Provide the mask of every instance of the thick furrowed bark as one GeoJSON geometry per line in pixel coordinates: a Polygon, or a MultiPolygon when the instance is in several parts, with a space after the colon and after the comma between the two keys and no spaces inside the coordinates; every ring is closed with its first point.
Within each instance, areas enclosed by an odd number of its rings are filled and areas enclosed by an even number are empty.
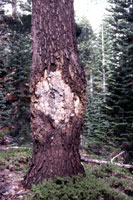
{"type": "Polygon", "coordinates": [[[27,174],[24,179],[24,183],[25,187],[31,187],[31,184],[37,184],[50,177],[54,179],[57,176],[70,176],[80,174],[78,173],[84,174],[84,170],[80,162],[79,148],[80,138],[80,134],[82,129],[83,117],[85,111],[86,99],[86,90],[85,86],[86,84],[84,71],[79,61],[77,51],[73,7],[73,0],[54,0],[50,1],[44,0],[45,1],[33,0],[33,15],[32,19],[33,25],[33,60],[31,74],[31,127],[34,149],[31,165],[27,174]]]}
{"type": "Polygon", "coordinates": [[[70,138],[68,138],[59,130],[55,133],[59,135],[57,136],[54,142],[51,141],[49,144],[47,140],[47,145],[44,145],[39,143],[35,141],[34,146],[34,151],[32,159],[32,163],[31,165],[28,173],[24,180],[25,184],[25,186],[29,188],[31,187],[31,183],[33,184],[37,184],[41,183],[44,179],[52,178],[53,179],[56,177],[60,176],[62,177],[76,175],[81,174],[85,175],[83,167],[80,162],[80,156],[78,150],[78,149],[75,143],[77,141],[69,141],[70,138]]]}

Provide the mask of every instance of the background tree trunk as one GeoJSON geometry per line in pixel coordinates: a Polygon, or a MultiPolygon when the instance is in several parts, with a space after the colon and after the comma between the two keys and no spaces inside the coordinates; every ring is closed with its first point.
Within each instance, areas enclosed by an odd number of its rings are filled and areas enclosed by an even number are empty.
{"type": "Polygon", "coordinates": [[[30,188],[32,184],[37,184],[50,177],[54,179],[57,176],[70,176],[80,174],[84,174],[83,166],[81,165],[79,152],[80,134],[81,133],[86,102],[86,91],[85,84],[86,86],[85,75],[82,66],[81,66],[78,58],[74,17],[73,0],[33,0],[32,30],[33,38],[33,60],[31,74],[31,127],[34,149],[31,165],[27,174],[24,179],[24,186],[30,188]]]}
{"type": "Polygon", "coordinates": [[[12,4],[11,2],[12,8],[12,14],[13,16],[17,14],[17,1],[16,0],[12,0],[12,4]]]}

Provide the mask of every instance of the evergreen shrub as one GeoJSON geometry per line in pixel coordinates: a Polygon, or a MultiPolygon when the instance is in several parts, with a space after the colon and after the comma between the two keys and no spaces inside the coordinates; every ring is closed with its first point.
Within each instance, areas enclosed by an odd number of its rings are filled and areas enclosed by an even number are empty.
{"type": "Polygon", "coordinates": [[[117,199],[118,200],[126,200],[125,196],[120,194],[115,190],[110,188],[108,183],[104,183],[104,181],[100,179],[97,178],[91,174],[87,174],[87,176],[85,177],[79,176],[75,176],[72,178],[67,177],[63,178],[59,177],[57,178],[53,181],[49,178],[48,181],[43,181],[42,184],[37,185],[33,185],[31,190],[30,197],[26,200],[99,200],[105,200],[103,199],[113,200],[117,199]]]}

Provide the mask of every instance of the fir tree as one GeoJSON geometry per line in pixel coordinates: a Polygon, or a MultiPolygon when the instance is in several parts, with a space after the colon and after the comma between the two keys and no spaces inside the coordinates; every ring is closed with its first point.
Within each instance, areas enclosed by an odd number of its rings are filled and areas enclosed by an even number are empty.
{"type": "MultiPolygon", "coordinates": [[[[125,149],[132,149],[132,138],[133,128],[132,124],[133,118],[133,87],[132,82],[133,72],[132,68],[133,64],[133,48],[132,44],[133,40],[133,7],[131,2],[122,1],[118,0],[119,1],[109,1],[112,6],[110,12],[112,16],[109,21],[111,29],[110,34],[112,38],[113,44],[113,54],[110,60],[110,67],[112,71],[110,78],[108,82],[108,90],[109,94],[107,97],[107,109],[106,111],[109,117],[110,127],[109,133],[113,138],[115,143],[125,149]]],[[[130,158],[132,153],[128,151],[130,158]]]]}
{"type": "Polygon", "coordinates": [[[4,24],[5,29],[7,37],[6,36],[6,45],[2,45],[5,43],[5,39],[3,36],[1,39],[1,51],[3,51],[3,56],[1,53],[1,63],[0,68],[1,74],[1,88],[0,86],[1,93],[0,97],[1,117],[0,127],[6,126],[10,126],[11,130],[13,136],[24,136],[29,135],[29,127],[30,117],[29,104],[30,100],[29,91],[29,80],[31,60],[31,38],[30,34],[31,20],[31,15],[23,15],[19,17],[12,16],[8,16],[3,15],[1,24],[4,24]]]}

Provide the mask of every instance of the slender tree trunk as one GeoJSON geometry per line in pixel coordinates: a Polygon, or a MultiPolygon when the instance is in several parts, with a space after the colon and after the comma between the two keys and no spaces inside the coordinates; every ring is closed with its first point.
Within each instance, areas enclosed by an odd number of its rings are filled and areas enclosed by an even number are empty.
{"type": "Polygon", "coordinates": [[[92,99],[93,97],[93,76],[92,69],[90,69],[90,93],[92,99]]]}
{"type": "Polygon", "coordinates": [[[30,188],[32,184],[37,184],[42,182],[43,180],[51,177],[53,179],[57,176],[70,176],[80,174],[84,174],[83,166],[81,165],[79,152],[80,136],[81,131],[82,131],[83,117],[85,110],[86,100],[85,75],[82,67],[78,59],[76,39],[73,4],[73,0],[33,0],[32,30],[33,34],[33,60],[31,74],[31,127],[34,149],[31,165],[27,174],[24,179],[24,186],[30,188]]]}
{"type": "Polygon", "coordinates": [[[12,14],[13,16],[17,14],[17,0],[12,0],[12,4],[11,2],[12,6],[12,14]]]}
{"type": "Polygon", "coordinates": [[[105,57],[104,44],[104,26],[102,23],[102,65],[103,79],[103,89],[104,99],[103,99],[105,103],[106,99],[106,76],[105,72],[106,74],[105,69],[105,57]]]}

